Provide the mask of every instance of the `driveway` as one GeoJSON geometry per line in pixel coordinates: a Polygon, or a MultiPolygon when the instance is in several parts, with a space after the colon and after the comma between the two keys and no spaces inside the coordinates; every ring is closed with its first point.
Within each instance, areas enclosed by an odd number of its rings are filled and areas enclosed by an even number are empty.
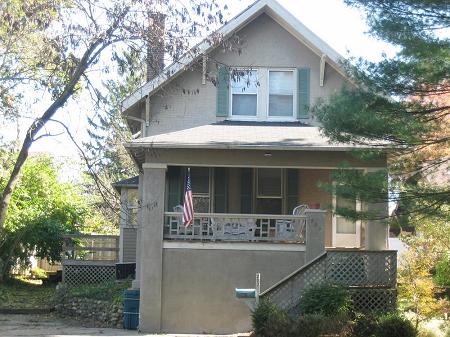
{"type": "MultiPolygon", "coordinates": [[[[7,337],[72,337],[101,336],[105,337],[114,336],[147,336],[156,337],[160,336],[169,337],[185,336],[194,337],[194,335],[187,335],[180,334],[174,335],[151,335],[141,334],[135,331],[107,328],[102,328],[82,327],[80,322],[59,319],[53,315],[5,315],[0,315],[0,337],[7,337]]],[[[195,335],[198,336],[207,337],[207,335],[195,335]]],[[[240,336],[248,336],[248,334],[239,335],[240,336]]],[[[236,334],[231,336],[238,337],[236,334]]]]}

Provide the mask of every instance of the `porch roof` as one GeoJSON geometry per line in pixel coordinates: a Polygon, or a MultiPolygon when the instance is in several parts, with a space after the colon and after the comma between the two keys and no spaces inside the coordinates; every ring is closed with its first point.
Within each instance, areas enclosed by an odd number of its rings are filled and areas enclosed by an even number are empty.
{"type": "Polygon", "coordinates": [[[290,123],[234,122],[221,122],[212,124],[199,126],[172,132],[145,137],[133,140],[124,145],[128,148],[184,148],[207,149],[241,149],[264,150],[298,150],[321,151],[345,151],[357,149],[369,148],[369,146],[365,146],[354,144],[332,142],[326,137],[322,135],[318,127],[307,126],[303,124],[294,122],[290,123]]]}

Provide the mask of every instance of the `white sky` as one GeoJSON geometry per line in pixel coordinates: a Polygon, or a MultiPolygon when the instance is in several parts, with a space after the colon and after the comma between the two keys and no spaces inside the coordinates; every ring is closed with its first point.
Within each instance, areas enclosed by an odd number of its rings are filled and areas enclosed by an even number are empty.
{"type": "MultiPolygon", "coordinates": [[[[379,60],[383,51],[391,56],[395,49],[382,42],[376,40],[365,34],[367,27],[359,11],[348,7],[340,0],[279,0],[279,2],[311,30],[342,55],[346,57],[350,56],[361,57],[374,61],[379,60]]],[[[62,110],[58,112],[55,118],[63,121],[70,127],[72,134],[76,137],[79,144],[88,137],[86,130],[87,126],[86,117],[89,112],[89,106],[87,98],[69,104],[62,110]]],[[[43,138],[32,145],[31,152],[47,152],[52,154],[56,157],[78,158],[79,155],[76,148],[66,135],[43,138]]],[[[229,5],[229,11],[234,16],[253,2],[246,0],[230,0],[229,5]]],[[[41,97],[40,101],[30,105],[29,114],[34,116],[42,114],[42,109],[48,105],[48,99],[41,97]]],[[[1,127],[0,135],[7,139],[14,139],[16,134],[15,127],[1,127]]],[[[22,134],[26,130],[31,120],[23,119],[19,123],[22,134]]],[[[62,130],[49,126],[49,130],[56,131],[62,130]]]]}

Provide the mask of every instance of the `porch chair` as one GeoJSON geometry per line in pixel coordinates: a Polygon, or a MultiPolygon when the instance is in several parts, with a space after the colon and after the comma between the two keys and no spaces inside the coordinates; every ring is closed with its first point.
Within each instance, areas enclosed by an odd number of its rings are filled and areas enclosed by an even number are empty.
{"type": "MultiPolygon", "coordinates": [[[[305,235],[306,225],[307,219],[305,218],[301,218],[303,219],[298,219],[294,220],[295,224],[295,227],[297,227],[296,235],[300,242],[305,240],[305,235]]],[[[309,208],[309,206],[305,204],[297,206],[293,209],[293,215],[295,215],[304,216],[306,212],[309,208]]]]}

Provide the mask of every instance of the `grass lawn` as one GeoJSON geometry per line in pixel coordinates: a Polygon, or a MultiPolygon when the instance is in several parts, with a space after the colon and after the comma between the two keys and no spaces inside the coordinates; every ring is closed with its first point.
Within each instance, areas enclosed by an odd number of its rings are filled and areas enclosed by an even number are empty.
{"type": "Polygon", "coordinates": [[[38,309],[52,307],[54,298],[56,285],[54,284],[43,285],[41,281],[37,280],[30,280],[19,278],[14,278],[1,284],[0,285],[0,308],[15,309],[38,309]]]}

